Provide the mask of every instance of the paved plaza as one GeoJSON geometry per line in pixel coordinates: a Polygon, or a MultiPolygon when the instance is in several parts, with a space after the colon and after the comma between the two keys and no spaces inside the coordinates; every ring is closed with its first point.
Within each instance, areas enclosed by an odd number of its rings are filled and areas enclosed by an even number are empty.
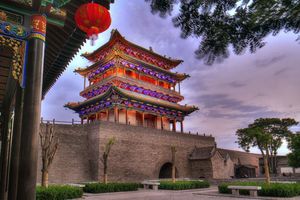
{"type": "Polygon", "coordinates": [[[157,191],[149,190],[144,190],[142,189],[138,191],[132,192],[120,192],[116,193],[96,194],[84,194],[84,196],[81,200],[218,200],[247,199],[251,200],[255,199],[278,200],[282,199],[295,200],[300,200],[300,197],[292,198],[273,198],[263,197],[251,198],[249,197],[245,198],[245,196],[235,197],[231,195],[222,195],[218,194],[216,187],[212,187],[207,189],[199,189],[183,191],[171,191],[161,190],[157,191]]]}

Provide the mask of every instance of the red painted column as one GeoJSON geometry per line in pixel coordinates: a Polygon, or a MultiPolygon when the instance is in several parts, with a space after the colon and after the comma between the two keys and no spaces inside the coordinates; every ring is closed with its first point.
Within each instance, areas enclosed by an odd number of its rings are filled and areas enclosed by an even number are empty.
{"type": "Polygon", "coordinates": [[[109,110],[107,109],[106,111],[107,121],[109,121],[109,110]]]}
{"type": "Polygon", "coordinates": [[[176,132],[176,119],[174,119],[172,124],[173,126],[173,127],[172,131],[176,132]]]}
{"type": "Polygon", "coordinates": [[[183,121],[182,119],[180,123],[181,127],[181,133],[183,133],[183,121]]]}
{"type": "Polygon", "coordinates": [[[142,126],[145,127],[145,120],[144,117],[145,119],[145,114],[146,113],[142,112],[142,126]]]}
{"type": "Polygon", "coordinates": [[[120,121],[118,119],[118,108],[116,105],[114,108],[114,121],[116,122],[120,121]]]}
{"type": "Polygon", "coordinates": [[[128,124],[128,110],[129,109],[125,108],[125,116],[126,120],[125,118],[126,124],[128,124]]]}

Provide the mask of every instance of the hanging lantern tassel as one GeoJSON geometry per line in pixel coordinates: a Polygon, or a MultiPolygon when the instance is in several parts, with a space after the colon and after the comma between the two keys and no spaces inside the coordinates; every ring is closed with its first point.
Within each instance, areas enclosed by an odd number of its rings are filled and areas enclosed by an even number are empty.
{"type": "Polygon", "coordinates": [[[96,27],[91,27],[88,31],[87,36],[88,34],[88,36],[91,41],[91,45],[93,46],[95,42],[98,38],[99,29],[96,27]]]}
{"type": "Polygon", "coordinates": [[[79,29],[80,29],[86,33],[91,42],[92,47],[98,38],[98,34],[103,32],[108,29],[111,24],[111,19],[109,11],[104,7],[98,4],[91,2],[93,3],[89,3],[81,5],[77,10],[75,14],[75,21],[79,29]]]}

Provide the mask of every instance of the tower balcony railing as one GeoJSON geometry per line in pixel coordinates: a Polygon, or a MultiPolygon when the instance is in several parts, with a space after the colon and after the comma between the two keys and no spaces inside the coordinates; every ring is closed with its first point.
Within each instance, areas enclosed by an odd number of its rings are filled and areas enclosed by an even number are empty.
{"type": "Polygon", "coordinates": [[[105,78],[101,81],[95,84],[93,84],[87,87],[82,91],[81,90],[80,95],[84,94],[87,91],[95,87],[104,85],[109,82],[113,80],[121,80],[125,81],[130,84],[134,84],[145,88],[146,89],[150,89],[154,91],[160,91],[166,94],[173,96],[179,97],[183,100],[184,98],[180,93],[174,90],[167,89],[163,87],[157,85],[153,85],[130,77],[125,75],[118,74],[116,75],[110,76],[105,78]]]}

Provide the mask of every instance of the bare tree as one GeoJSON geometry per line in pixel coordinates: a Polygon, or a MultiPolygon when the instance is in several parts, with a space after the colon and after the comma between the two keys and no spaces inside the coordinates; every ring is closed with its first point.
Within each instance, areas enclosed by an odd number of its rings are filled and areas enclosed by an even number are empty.
{"type": "Polygon", "coordinates": [[[59,140],[57,135],[54,129],[54,119],[52,124],[51,125],[48,121],[46,125],[44,125],[42,121],[41,124],[41,128],[39,133],[40,135],[41,146],[42,152],[42,186],[44,187],[48,187],[48,174],[50,166],[51,165],[56,152],[58,147],[59,140]]]}
{"type": "Polygon", "coordinates": [[[175,183],[176,181],[176,162],[175,164],[176,158],[175,160],[176,156],[176,148],[175,146],[171,146],[172,158],[172,182],[175,183]]]}
{"type": "Polygon", "coordinates": [[[114,144],[116,140],[115,137],[113,137],[109,139],[105,146],[105,147],[101,161],[102,161],[104,167],[103,170],[104,178],[103,176],[103,181],[106,185],[107,183],[107,174],[108,162],[108,158],[111,148],[114,144]]]}

